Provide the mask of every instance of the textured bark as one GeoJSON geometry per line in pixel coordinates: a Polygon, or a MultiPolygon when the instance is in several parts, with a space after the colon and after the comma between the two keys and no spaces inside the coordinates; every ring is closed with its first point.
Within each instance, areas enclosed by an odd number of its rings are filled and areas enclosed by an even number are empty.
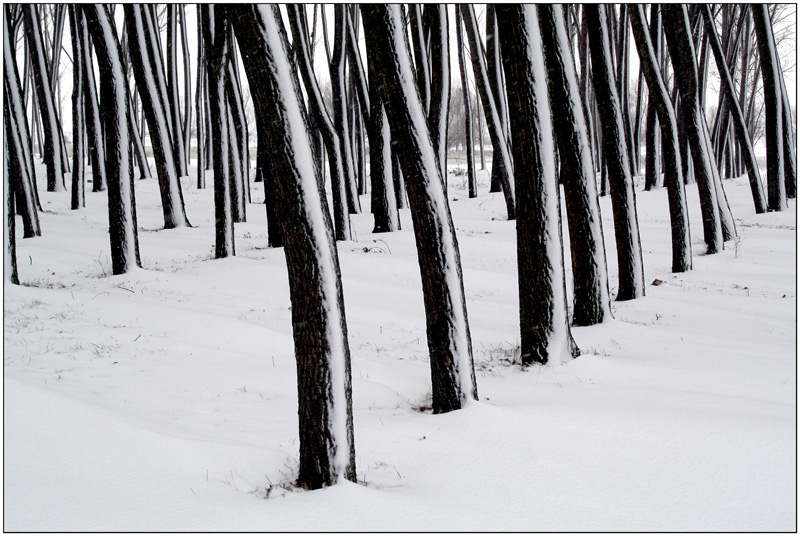
{"type": "Polygon", "coordinates": [[[495,159],[499,169],[498,173],[503,190],[509,220],[516,218],[515,206],[513,165],[501,124],[491,87],[485,61],[485,55],[481,41],[472,4],[460,4],[459,8],[465,26],[465,30],[470,49],[476,86],[480,95],[486,121],[492,142],[495,159]]]}
{"type": "Polygon", "coordinates": [[[11,189],[10,180],[13,173],[9,159],[11,152],[7,145],[8,137],[4,137],[4,167],[3,182],[4,180],[3,191],[5,200],[4,209],[5,214],[4,253],[4,266],[3,273],[4,279],[12,284],[19,285],[19,281],[16,258],[16,241],[14,196],[11,189]]]}
{"type": "Polygon", "coordinates": [[[786,197],[783,137],[783,111],[780,82],[781,76],[767,4],[755,4],[751,6],[761,63],[761,72],[764,89],[766,142],[767,148],[767,184],[768,210],[773,211],[783,211],[786,207],[786,197]]]}
{"type": "Polygon", "coordinates": [[[420,99],[414,85],[411,59],[403,27],[402,13],[398,5],[373,5],[361,4],[368,55],[374,55],[393,140],[406,182],[418,253],[425,306],[428,343],[431,368],[433,412],[441,413],[459,409],[470,399],[477,399],[477,394],[459,251],[454,227],[420,99]]]}
{"type": "MultiPolygon", "coordinates": [[[[660,127],[664,160],[665,180],[668,191],[668,198],[670,213],[672,248],[672,272],[683,272],[692,269],[691,241],[687,206],[681,167],[679,142],[675,114],[658,66],[658,57],[646,29],[643,9],[641,5],[631,5],[630,20],[642,70],[649,89],[651,105],[658,114],[658,123],[660,127]]],[[[651,27],[650,36],[655,33],[651,27]]]]}
{"type": "Polygon", "coordinates": [[[736,98],[733,82],[713,23],[713,18],[708,6],[704,4],[701,8],[706,24],[706,32],[709,37],[709,42],[714,55],[718,70],[722,79],[722,87],[733,118],[735,131],[745,162],[747,170],[756,213],[758,214],[766,212],[767,206],[762,183],[754,151],[742,111],[736,98]]]}
{"type": "Polygon", "coordinates": [[[619,272],[619,287],[617,299],[621,301],[638,298],[644,295],[644,272],[635,201],[635,195],[630,170],[621,111],[613,74],[611,70],[611,58],[605,10],[595,5],[583,5],[588,22],[594,86],[596,93],[603,140],[603,153],[608,169],[609,188],[611,193],[619,272]]]}
{"type": "Polygon", "coordinates": [[[166,94],[170,116],[173,150],[175,157],[175,165],[178,176],[182,177],[188,175],[188,164],[186,154],[186,147],[180,110],[177,61],[177,17],[178,4],[167,4],[166,9],[167,16],[166,29],[166,79],[167,83],[166,94]]]}
{"type": "Polygon", "coordinates": [[[133,163],[129,141],[130,123],[130,109],[125,103],[129,102],[128,83],[124,71],[121,49],[113,19],[104,6],[84,4],[82,8],[95,46],[100,76],[100,114],[103,119],[104,147],[116,149],[106,151],[105,166],[107,175],[108,203],[112,269],[114,275],[126,273],[141,266],[139,253],[134,191],[133,163]]]}
{"type": "Polygon", "coordinates": [[[36,99],[42,121],[42,127],[44,135],[44,145],[43,158],[47,168],[47,191],[61,191],[65,189],[64,169],[61,158],[62,149],[61,144],[61,129],[56,110],[56,106],[50,84],[50,76],[41,39],[43,35],[41,31],[36,6],[32,4],[21,4],[24,16],[26,41],[31,59],[32,72],[36,93],[36,99]]]}
{"type": "Polygon", "coordinates": [[[593,165],[580,96],[575,66],[569,48],[564,20],[559,9],[552,6],[542,5],[537,6],[548,76],[549,101],[552,108],[554,133],[559,153],[569,233],[574,292],[573,324],[582,326],[598,324],[611,317],[606,257],[593,165]]]}
{"type": "MultiPolygon", "coordinates": [[[[517,233],[517,257],[519,288],[521,365],[540,364],[577,357],[580,353],[572,337],[569,324],[561,231],[560,197],[556,169],[553,134],[549,110],[547,82],[536,7],[504,4],[496,6],[496,14],[499,20],[503,64],[508,88],[508,100],[516,183],[517,233]]],[[[547,16],[553,17],[552,8],[547,16]]]]}
{"type": "Polygon", "coordinates": [[[339,131],[335,127],[333,122],[325,106],[311,62],[310,53],[304,30],[306,20],[302,5],[288,5],[289,22],[294,42],[296,58],[308,97],[310,106],[316,116],[320,128],[327,153],[331,179],[331,187],[333,199],[333,210],[335,229],[335,236],[337,241],[351,240],[350,221],[348,215],[348,203],[347,192],[348,182],[339,131]]]}
{"type": "Polygon", "coordinates": [[[211,131],[214,159],[213,165],[214,175],[215,239],[215,258],[222,258],[235,255],[235,242],[231,210],[230,171],[228,161],[230,141],[227,126],[228,115],[225,94],[225,84],[227,76],[228,20],[222,7],[202,5],[200,12],[200,23],[203,33],[203,39],[208,75],[208,90],[210,110],[211,131]]]}
{"type": "Polygon", "coordinates": [[[181,155],[175,153],[174,139],[167,102],[168,88],[164,81],[164,71],[158,55],[158,35],[152,32],[153,21],[149,20],[149,10],[143,5],[126,4],[124,8],[126,25],[128,34],[128,46],[131,54],[133,71],[147,121],[157,170],[165,229],[188,226],[181,187],[179,162],[181,155]]]}
{"type": "Polygon", "coordinates": [[[259,124],[264,137],[264,146],[269,169],[274,170],[277,199],[284,219],[285,249],[291,294],[293,329],[297,362],[300,457],[299,485],[313,489],[335,484],[339,479],[356,480],[352,412],[350,358],[339,264],[324,192],[319,188],[318,169],[311,164],[312,155],[305,124],[300,112],[303,102],[297,85],[286,79],[293,76],[288,58],[288,49],[276,35],[281,19],[277,6],[236,6],[229,9],[251,90],[259,124]]]}
{"type": "Polygon", "coordinates": [[[449,23],[447,6],[443,4],[430,4],[425,6],[425,14],[430,26],[430,37],[429,41],[430,55],[430,101],[428,117],[428,122],[432,143],[435,148],[446,190],[447,186],[447,129],[451,91],[450,83],[451,78],[449,48],[449,23]]]}
{"type": "MultiPolygon", "coordinates": [[[[474,159],[474,146],[471,102],[469,94],[469,86],[467,76],[462,33],[462,23],[461,10],[460,6],[456,6],[456,28],[458,55],[461,78],[462,99],[464,104],[465,130],[465,148],[467,164],[467,180],[470,198],[477,197],[477,186],[474,159]]],[[[496,168],[498,173],[503,165],[499,164],[497,166],[493,165],[493,176],[496,168]]],[[[498,160],[502,158],[500,155],[495,155],[498,160]]]]}
{"type": "Polygon", "coordinates": [[[82,11],[71,4],[69,8],[70,28],[72,37],[73,65],[72,123],[73,150],[72,167],[71,203],[71,209],[75,210],[85,207],[85,201],[84,154],[83,155],[84,143],[83,90],[83,72],[84,68],[82,51],[80,47],[80,42],[77,36],[80,32],[79,28],[86,25],[82,11]]]}
{"type": "MultiPolygon", "coordinates": [[[[230,119],[230,132],[229,149],[231,156],[229,162],[231,170],[230,176],[231,184],[232,214],[235,223],[246,222],[246,209],[248,198],[249,178],[247,160],[247,126],[244,114],[244,105],[240,86],[235,78],[232,56],[227,63],[226,94],[230,119]]],[[[233,55],[231,49],[229,48],[229,54],[233,55]]],[[[233,47],[231,42],[228,47],[233,47]]]]}
{"type": "Polygon", "coordinates": [[[688,17],[685,6],[675,5],[662,5],[667,42],[675,72],[676,86],[680,92],[681,116],[684,120],[692,156],[694,174],[698,184],[707,254],[718,253],[723,247],[723,236],[718,205],[717,191],[714,178],[715,166],[708,141],[708,132],[705,117],[699,106],[698,77],[694,49],[690,36],[688,17]]]}

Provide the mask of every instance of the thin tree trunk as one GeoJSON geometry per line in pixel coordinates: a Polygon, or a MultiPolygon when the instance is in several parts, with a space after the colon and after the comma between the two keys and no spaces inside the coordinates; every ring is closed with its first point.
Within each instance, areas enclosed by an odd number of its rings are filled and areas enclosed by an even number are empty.
{"type": "Polygon", "coordinates": [[[584,11],[588,19],[593,78],[600,115],[603,141],[603,152],[608,168],[609,185],[611,193],[619,272],[619,288],[617,298],[620,301],[638,298],[644,295],[644,272],[635,201],[635,196],[627,152],[622,115],[611,65],[611,51],[605,14],[605,10],[596,5],[584,5],[584,11]]]}
{"type": "MultiPolygon", "coordinates": [[[[456,26],[457,44],[459,64],[461,75],[462,97],[464,105],[465,129],[466,145],[465,149],[467,162],[467,181],[470,198],[477,197],[477,187],[474,162],[474,146],[472,120],[471,100],[469,96],[469,87],[467,78],[466,65],[464,54],[464,47],[462,33],[462,19],[460,11],[460,6],[456,6],[456,26]]],[[[499,173],[500,164],[497,167],[499,173]]],[[[501,158],[498,154],[497,159],[501,158]]]]}
{"type": "Polygon", "coordinates": [[[72,37],[73,67],[72,121],[72,140],[73,148],[72,171],[71,200],[71,209],[75,210],[85,207],[84,155],[83,153],[84,143],[83,93],[83,72],[84,68],[83,55],[77,35],[81,26],[86,26],[82,11],[73,5],[69,5],[70,29],[72,37]]]}

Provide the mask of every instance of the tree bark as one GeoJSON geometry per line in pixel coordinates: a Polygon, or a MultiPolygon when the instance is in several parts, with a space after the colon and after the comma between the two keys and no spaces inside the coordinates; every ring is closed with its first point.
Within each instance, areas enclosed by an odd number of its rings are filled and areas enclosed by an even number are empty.
{"type": "Polygon", "coordinates": [[[303,102],[297,86],[292,81],[293,67],[288,60],[288,49],[279,37],[280,13],[277,6],[236,6],[229,9],[248,78],[270,168],[275,171],[276,191],[284,221],[285,249],[292,302],[293,328],[297,363],[300,454],[299,486],[315,489],[333,484],[341,479],[356,480],[353,434],[350,358],[339,264],[324,193],[320,188],[302,110],[303,102]]]}
{"type": "Polygon", "coordinates": [[[85,201],[84,154],[83,155],[84,143],[83,90],[83,56],[78,36],[81,27],[86,25],[82,11],[73,5],[69,5],[70,29],[72,37],[73,67],[72,121],[72,138],[73,148],[72,171],[71,200],[71,209],[75,210],[85,207],[85,201]]]}
{"type": "Polygon", "coordinates": [[[592,72],[602,130],[603,146],[603,153],[608,169],[609,188],[611,193],[619,272],[619,288],[617,298],[620,301],[638,298],[644,295],[644,273],[633,184],[631,176],[619,99],[611,66],[611,48],[608,36],[608,28],[604,9],[595,5],[585,5],[584,8],[588,23],[592,64],[592,72]]]}
{"type": "Polygon", "coordinates": [[[786,197],[783,137],[783,111],[780,82],[781,76],[767,4],[755,4],[751,6],[761,63],[761,72],[764,89],[766,142],[767,148],[767,191],[768,211],[781,211],[786,209],[786,197]]]}
{"type": "MultiPolygon", "coordinates": [[[[595,176],[580,96],[576,70],[569,47],[565,23],[561,10],[553,6],[539,5],[537,9],[548,76],[549,100],[554,120],[552,125],[558,149],[563,180],[565,205],[567,214],[574,288],[573,324],[581,326],[595,325],[611,317],[606,255],[598,201],[595,176]]],[[[512,46],[519,47],[517,54],[521,53],[522,44],[512,46]]]]}
{"type": "MultiPolygon", "coordinates": [[[[680,159],[680,151],[676,117],[658,66],[658,57],[646,28],[643,7],[639,5],[631,5],[630,20],[642,70],[649,89],[651,107],[658,113],[658,123],[660,127],[664,161],[664,165],[670,213],[672,248],[672,272],[683,272],[692,269],[691,240],[684,184],[680,159]]],[[[655,33],[651,26],[650,35],[655,33]]]]}
{"type": "Polygon", "coordinates": [[[200,12],[200,23],[203,33],[203,39],[208,75],[208,89],[213,149],[215,156],[213,165],[214,171],[215,241],[215,258],[222,258],[235,255],[235,246],[231,199],[229,156],[229,148],[228,115],[225,94],[229,42],[227,32],[229,22],[222,6],[202,5],[200,12]]]}
{"type": "Polygon", "coordinates": [[[134,190],[133,167],[129,136],[130,130],[130,108],[125,104],[129,101],[128,82],[123,67],[121,49],[113,19],[104,6],[84,4],[82,8],[89,27],[98,61],[100,76],[100,91],[101,115],[103,119],[104,147],[116,149],[106,151],[105,166],[107,175],[108,203],[112,269],[114,275],[122,274],[141,267],[139,253],[134,190]]]}
{"type": "MultiPolygon", "coordinates": [[[[464,56],[464,47],[462,33],[462,25],[461,6],[456,6],[456,27],[457,43],[459,64],[461,75],[462,97],[464,105],[465,133],[465,149],[467,164],[467,181],[469,192],[468,194],[471,199],[477,197],[477,186],[474,159],[474,146],[471,102],[469,94],[469,86],[467,77],[466,64],[464,56]]],[[[502,166],[500,163],[496,167],[493,163],[493,174],[495,166],[499,172],[502,166]]],[[[498,163],[501,157],[498,154],[498,163]]]]}
{"type": "Polygon", "coordinates": [[[433,412],[441,413],[459,409],[470,399],[477,400],[477,394],[459,251],[453,223],[421,102],[414,83],[414,74],[405,34],[401,9],[396,5],[361,4],[368,55],[374,55],[392,136],[406,182],[418,253],[425,305],[428,342],[431,369],[433,412]]]}
{"type": "MultiPolygon", "coordinates": [[[[513,152],[517,216],[517,258],[519,286],[521,365],[565,361],[578,356],[579,352],[570,332],[561,232],[560,198],[554,151],[555,143],[548,100],[547,73],[542,52],[543,45],[536,8],[532,6],[497,5],[496,14],[499,20],[503,64],[506,78],[513,152]]],[[[564,23],[559,14],[547,13],[551,17],[558,17],[556,24],[564,23]]]]}

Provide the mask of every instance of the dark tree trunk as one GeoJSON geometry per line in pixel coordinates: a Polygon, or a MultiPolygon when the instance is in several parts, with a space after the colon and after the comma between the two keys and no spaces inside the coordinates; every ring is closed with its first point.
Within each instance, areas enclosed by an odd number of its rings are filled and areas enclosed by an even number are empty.
{"type": "Polygon", "coordinates": [[[635,196],[627,154],[622,116],[613,76],[607,23],[604,10],[596,5],[584,5],[588,23],[592,64],[592,72],[602,130],[603,146],[603,153],[608,169],[609,188],[611,193],[619,272],[619,287],[617,299],[621,301],[638,298],[644,295],[644,272],[635,201],[635,196]]]}
{"type": "Polygon", "coordinates": [[[515,219],[515,205],[513,165],[501,124],[491,87],[485,61],[485,57],[472,4],[461,4],[458,8],[462,16],[470,49],[476,86],[480,94],[482,104],[493,147],[493,162],[497,163],[499,170],[498,171],[506,202],[507,211],[509,220],[515,219]]]}
{"type": "Polygon", "coordinates": [[[415,87],[401,9],[396,5],[371,5],[361,4],[368,55],[374,55],[392,137],[406,181],[418,253],[425,305],[428,342],[431,369],[433,412],[441,413],[459,409],[470,399],[477,399],[477,394],[459,251],[454,227],[423,111],[423,107],[415,87]]]}
{"type": "Polygon", "coordinates": [[[73,5],[69,5],[70,29],[72,37],[73,67],[72,121],[72,138],[73,148],[72,171],[71,200],[71,209],[75,210],[85,207],[84,155],[83,151],[84,147],[83,88],[83,55],[78,37],[81,27],[86,25],[82,11],[73,5]]]}
{"type": "MultiPolygon", "coordinates": [[[[233,208],[234,223],[246,222],[246,206],[248,201],[249,171],[247,161],[247,127],[241,88],[235,78],[232,57],[228,62],[228,75],[226,79],[226,92],[231,120],[230,144],[229,149],[231,153],[231,192],[233,208]]],[[[229,54],[233,55],[232,50],[233,45],[232,41],[229,45],[229,54]]]]}
{"type": "Polygon", "coordinates": [[[100,114],[103,119],[104,147],[116,149],[106,151],[105,165],[107,180],[112,272],[116,275],[126,273],[141,266],[139,255],[133,175],[133,163],[130,146],[130,109],[125,103],[129,102],[128,84],[123,65],[121,49],[113,19],[103,6],[84,4],[82,8],[94,43],[100,72],[100,114]]]}
{"type": "Polygon", "coordinates": [[[767,206],[757,162],[751,141],[747,129],[743,114],[736,98],[732,79],[713,23],[713,18],[707,5],[703,5],[701,9],[706,22],[706,31],[722,81],[722,86],[728,105],[733,116],[735,132],[746,163],[756,214],[767,212],[767,206]]]}
{"type": "Polygon", "coordinates": [[[275,171],[277,197],[284,217],[285,249],[292,302],[293,328],[297,363],[300,452],[299,485],[312,489],[328,486],[343,478],[356,481],[352,412],[350,358],[339,264],[324,192],[320,189],[302,110],[303,102],[297,86],[290,79],[295,75],[288,59],[288,50],[279,36],[280,14],[277,7],[237,7],[230,10],[262,133],[270,169],[275,171]]]}
{"type": "Polygon", "coordinates": [[[426,19],[430,21],[430,102],[428,118],[428,123],[432,141],[440,167],[446,190],[447,186],[447,130],[451,89],[450,85],[449,24],[447,8],[446,4],[430,4],[425,6],[426,19]]]}
{"type": "Polygon", "coordinates": [[[704,237],[707,247],[707,254],[718,253],[723,247],[723,235],[718,206],[718,197],[714,177],[713,153],[708,142],[708,132],[705,117],[699,105],[698,78],[693,45],[690,36],[688,17],[685,6],[675,5],[663,5],[666,39],[675,71],[676,85],[679,89],[681,112],[689,140],[700,197],[704,231],[704,237]]]}
{"type": "Polygon", "coordinates": [[[6,221],[4,237],[4,266],[3,271],[4,279],[10,283],[19,285],[16,257],[15,216],[14,197],[9,180],[13,172],[12,172],[9,160],[10,152],[7,144],[8,138],[4,138],[5,169],[3,190],[5,199],[5,215],[6,221]]]}
{"type": "Polygon", "coordinates": [[[395,197],[397,201],[397,208],[402,209],[407,208],[407,203],[405,187],[405,182],[402,170],[400,166],[397,150],[392,146],[392,176],[395,192],[395,197]]]}
{"type": "Polygon", "coordinates": [[[782,68],[779,77],[781,87],[782,103],[782,113],[783,123],[782,127],[784,154],[784,170],[786,194],[788,198],[792,199],[796,198],[797,183],[796,172],[795,138],[793,130],[792,115],[787,93],[782,68]]]}
{"type": "Polygon", "coordinates": [[[22,4],[25,24],[25,33],[32,66],[32,71],[36,94],[36,98],[44,132],[44,145],[43,158],[47,168],[47,191],[61,191],[65,189],[64,169],[62,164],[61,129],[50,84],[50,75],[48,70],[36,6],[32,4],[22,4]]]}
{"type": "Polygon", "coordinates": [[[197,188],[202,189],[206,188],[205,172],[206,168],[205,163],[205,151],[204,151],[206,135],[204,115],[205,107],[204,102],[206,71],[204,48],[202,37],[202,29],[198,23],[198,57],[197,78],[195,100],[196,132],[197,156],[197,188]]]}
{"type": "MultiPolygon", "coordinates": [[[[4,9],[4,84],[5,90],[4,107],[7,179],[7,194],[15,197],[14,208],[23,218],[24,238],[41,235],[35,191],[35,184],[31,176],[32,169],[28,155],[30,153],[29,138],[25,128],[25,110],[15,58],[11,44],[6,11],[4,9]]],[[[13,219],[15,211],[10,215],[13,219]]]]}
{"type": "Polygon", "coordinates": [[[289,21],[295,48],[296,58],[309,100],[309,105],[316,115],[327,153],[331,179],[331,186],[333,201],[333,211],[335,227],[335,236],[337,241],[351,240],[350,220],[348,214],[348,196],[347,192],[349,181],[345,164],[345,158],[342,152],[343,145],[340,140],[341,133],[334,126],[334,122],[331,118],[325,106],[311,62],[310,53],[304,30],[306,20],[302,5],[288,5],[289,21]]]}
{"type": "Polygon", "coordinates": [[[264,186],[267,229],[268,247],[276,248],[284,246],[282,226],[282,219],[278,213],[279,206],[276,192],[275,179],[270,169],[268,169],[269,161],[267,154],[267,149],[264,141],[265,135],[257,123],[257,173],[261,175],[261,181],[264,186]]]}
{"type": "Polygon", "coordinates": [[[228,159],[230,141],[227,128],[228,116],[225,94],[228,54],[228,20],[224,12],[224,8],[210,5],[202,5],[200,12],[200,25],[202,29],[208,79],[208,90],[210,110],[211,134],[213,144],[214,164],[215,246],[215,258],[222,258],[235,255],[234,227],[231,206],[231,195],[228,159]]]}
{"type": "Polygon", "coordinates": [[[142,138],[136,117],[135,109],[132,101],[129,101],[131,120],[131,131],[130,133],[132,140],[136,158],[140,171],[140,179],[147,179],[151,178],[149,166],[147,159],[143,140],[142,138]]]}
{"type": "Polygon", "coordinates": [[[780,80],[781,75],[768,8],[767,4],[755,4],[751,6],[761,63],[761,72],[764,89],[766,142],[767,148],[767,182],[768,210],[773,211],[783,211],[786,207],[786,197],[783,137],[783,111],[780,80]]]}
{"type": "Polygon", "coordinates": [[[169,117],[167,97],[168,89],[164,81],[164,71],[158,55],[158,42],[159,36],[152,31],[155,22],[149,19],[150,11],[146,6],[126,4],[124,10],[133,70],[149,129],[158,176],[164,220],[166,229],[188,226],[179,176],[180,170],[178,162],[182,156],[174,152],[174,137],[169,117]]]}
{"type": "Polygon", "coordinates": [[[191,80],[190,57],[187,34],[185,8],[184,4],[178,4],[178,10],[184,66],[185,104],[183,122],[184,132],[183,130],[186,165],[186,174],[188,175],[190,167],[192,111],[191,100],[191,80]]]}
{"type": "MultiPolygon", "coordinates": [[[[459,65],[461,74],[462,97],[464,105],[465,131],[465,149],[467,164],[467,180],[470,198],[477,197],[477,186],[474,159],[474,146],[471,104],[464,52],[464,47],[462,33],[462,20],[460,6],[456,6],[456,28],[457,42],[459,65]]],[[[493,174],[496,166],[498,173],[503,164],[493,165],[493,174]]],[[[496,155],[499,163],[500,156],[496,155]]]]}
{"type": "Polygon", "coordinates": [[[631,175],[634,176],[638,174],[636,163],[635,149],[633,145],[633,132],[630,114],[629,91],[629,49],[627,23],[627,5],[621,4],[619,8],[619,21],[616,34],[617,40],[617,90],[623,122],[624,135],[631,175]]]}
{"type": "Polygon", "coordinates": [[[548,74],[549,100],[555,120],[552,124],[560,159],[569,234],[574,287],[573,324],[582,326],[598,324],[611,317],[606,256],[591,152],[581,103],[576,70],[569,48],[565,22],[560,9],[552,6],[541,5],[537,7],[548,74]]]}
{"type": "Polygon", "coordinates": [[[332,91],[333,121],[338,137],[344,172],[344,183],[349,214],[360,214],[361,210],[355,175],[355,167],[350,140],[350,127],[347,118],[347,103],[345,85],[345,50],[346,44],[345,5],[335,5],[334,45],[330,63],[330,71],[332,91]]]}
{"type": "Polygon", "coordinates": [[[188,175],[188,165],[186,157],[186,145],[183,133],[183,128],[180,110],[180,105],[178,81],[177,54],[178,41],[177,34],[177,4],[167,4],[166,9],[167,16],[166,49],[166,94],[170,117],[173,149],[176,171],[179,178],[188,175]]]}
{"type": "MultiPolygon", "coordinates": [[[[561,232],[560,198],[554,151],[555,146],[548,99],[547,78],[536,8],[532,5],[497,5],[496,14],[503,29],[499,34],[503,53],[502,59],[506,78],[514,165],[517,217],[517,258],[519,286],[521,360],[522,366],[568,360],[580,354],[570,332],[561,232]]],[[[560,11],[556,16],[550,9],[549,17],[557,17],[559,21],[550,24],[561,24],[560,11]]]]}
{"type": "MultiPolygon", "coordinates": [[[[680,153],[676,119],[667,90],[658,67],[658,56],[648,35],[645,23],[644,12],[641,5],[631,5],[630,20],[635,42],[640,60],[640,65],[649,89],[651,107],[658,113],[658,122],[661,132],[665,173],[671,224],[672,254],[672,272],[683,272],[692,269],[691,240],[684,184],[680,159],[680,153]]],[[[655,34],[651,25],[650,35],[655,34]]]]}

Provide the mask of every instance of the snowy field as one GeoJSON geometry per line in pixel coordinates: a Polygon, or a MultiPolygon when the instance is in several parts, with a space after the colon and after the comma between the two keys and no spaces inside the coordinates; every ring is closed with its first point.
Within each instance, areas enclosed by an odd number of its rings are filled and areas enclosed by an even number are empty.
{"type": "MultiPolygon", "coordinates": [[[[236,258],[213,261],[213,193],[182,179],[191,228],[164,231],[156,179],[136,182],[140,248],[145,269],[111,277],[105,193],[88,193],[86,210],[69,211],[69,193],[41,193],[43,237],[23,240],[19,223],[17,253],[21,286],[4,285],[4,530],[15,531],[796,531],[796,522],[796,259],[796,204],[785,212],[755,216],[746,177],[724,182],[741,238],[720,254],[704,257],[697,187],[688,186],[694,250],[694,271],[671,275],[667,191],[637,192],[647,285],[645,298],[613,305],[615,321],[572,331],[583,354],[575,361],[524,370],[513,363],[519,335],[514,223],[505,221],[502,194],[488,194],[488,172],[480,172],[480,197],[469,201],[462,176],[451,175],[449,195],[461,251],[480,402],[452,414],[432,415],[421,282],[408,209],[401,212],[404,231],[373,236],[371,214],[351,216],[358,240],[339,244],[352,362],[356,460],[359,481],[311,492],[291,488],[298,462],[296,385],[288,286],[283,249],[267,249],[262,185],[255,183],[246,223],[236,225],[236,258]]],[[[601,199],[613,295],[617,280],[610,198],[601,199]]]]}

